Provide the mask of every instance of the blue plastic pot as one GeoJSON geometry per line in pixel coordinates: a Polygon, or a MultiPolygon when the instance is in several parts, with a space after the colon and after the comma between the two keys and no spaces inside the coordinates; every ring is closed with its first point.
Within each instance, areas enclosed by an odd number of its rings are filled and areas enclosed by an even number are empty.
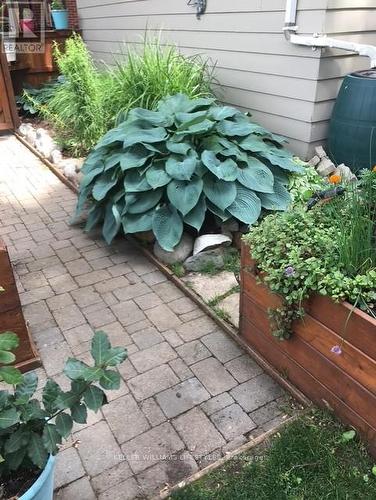
{"type": "Polygon", "coordinates": [[[53,500],[54,477],[55,461],[55,457],[51,455],[42,473],[31,487],[21,496],[19,500],[53,500]]]}
{"type": "Polygon", "coordinates": [[[51,12],[54,24],[56,30],[67,30],[69,25],[68,14],[68,10],[52,10],[51,12]]]}

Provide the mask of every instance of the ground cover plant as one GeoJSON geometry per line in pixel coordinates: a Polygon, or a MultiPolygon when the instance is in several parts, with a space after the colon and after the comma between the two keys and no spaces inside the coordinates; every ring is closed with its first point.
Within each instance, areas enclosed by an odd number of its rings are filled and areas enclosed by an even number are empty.
{"type": "Polygon", "coordinates": [[[64,373],[70,380],[70,390],[64,392],[57,383],[49,378],[41,391],[41,402],[36,396],[38,378],[34,371],[22,375],[14,367],[10,373],[9,367],[1,365],[10,361],[10,350],[17,346],[15,335],[8,332],[0,336],[0,377],[9,385],[11,390],[0,390],[0,498],[17,498],[32,485],[46,464],[49,456],[57,453],[62,442],[70,434],[74,422],[81,424],[86,423],[88,410],[96,412],[107,402],[104,390],[118,389],[120,385],[120,376],[115,367],[126,359],[127,353],[124,348],[111,346],[105,333],[96,331],[92,340],[91,353],[93,360],[92,366],[74,358],[69,358],[65,364],[64,373]]]}
{"type": "Polygon", "coordinates": [[[257,261],[258,268],[262,273],[262,279],[272,291],[280,295],[284,300],[284,306],[269,312],[274,326],[274,334],[281,339],[290,337],[293,320],[301,318],[304,314],[302,301],[315,293],[328,296],[337,301],[347,300],[376,318],[376,245],[375,232],[376,210],[376,172],[370,171],[364,173],[358,183],[348,185],[345,195],[323,205],[319,205],[308,211],[302,204],[283,214],[269,215],[244,238],[250,246],[253,258],[257,261]]]}
{"type": "Polygon", "coordinates": [[[235,458],[202,479],[171,495],[174,500],[247,500],[251,499],[264,500],[333,500],[358,499],[371,500],[376,498],[376,465],[356,436],[355,431],[344,427],[327,414],[315,411],[290,424],[276,435],[267,446],[262,446],[253,451],[235,458]]]}
{"type": "Polygon", "coordinates": [[[189,57],[182,55],[176,47],[162,45],[158,38],[153,38],[147,35],[139,51],[130,45],[123,55],[117,58],[115,67],[97,67],[82,39],[77,33],[65,41],[65,47],[55,44],[54,56],[61,77],[59,81],[62,85],[47,83],[39,89],[26,89],[19,102],[27,112],[40,115],[54,127],[58,140],[71,155],[78,156],[85,156],[106,132],[114,126],[119,116],[133,107],[141,106],[148,109],[154,109],[159,100],[163,97],[183,91],[191,97],[203,97],[212,96],[213,71],[208,62],[198,57],[189,57]]]}
{"type": "Polygon", "coordinates": [[[190,99],[183,93],[161,100],[155,112],[138,107],[130,111],[123,122],[104,136],[87,159],[82,170],[84,177],[81,183],[77,212],[78,216],[88,201],[90,207],[86,230],[92,229],[96,224],[101,223],[104,237],[109,244],[122,228],[125,234],[152,230],[161,247],[170,252],[180,241],[185,224],[200,232],[208,211],[222,221],[234,218],[246,224],[252,224],[258,220],[262,210],[286,210],[291,200],[286,186],[289,181],[289,173],[301,171],[289,151],[283,147],[284,140],[250,121],[248,116],[231,107],[217,105],[213,99],[190,99]]]}

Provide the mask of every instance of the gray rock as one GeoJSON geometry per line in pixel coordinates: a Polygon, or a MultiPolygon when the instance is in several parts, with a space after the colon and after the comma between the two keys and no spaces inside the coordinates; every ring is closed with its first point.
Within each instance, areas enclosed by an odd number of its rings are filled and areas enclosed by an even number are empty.
{"type": "Polygon", "coordinates": [[[62,161],[63,158],[62,155],[61,151],[57,149],[55,149],[51,152],[50,157],[51,162],[57,165],[58,164],[62,161]]]}
{"type": "Polygon", "coordinates": [[[27,132],[26,135],[26,140],[33,146],[35,145],[36,141],[36,131],[31,127],[30,127],[27,132]]]}
{"type": "Polygon", "coordinates": [[[230,322],[236,327],[239,328],[239,311],[240,297],[240,293],[235,293],[227,297],[222,301],[218,305],[218,307],[225,311],[228,314],[230,322]]]}
{"type": "Polygon", "coordinates": [[[315,148],[315,150],[319,158],[322,159],[326,157],[327,157],[327,155],[325,151],[322,146],[319,146],[315,148]]]}
{"type": "Polygon", "coordinates": [[[184,261],[184,266],[187,271],[200,272],[204,268],[209,265],[213,266],[216,269],[222,269],[224,266],[224,252],[222,248],[218,248],[216,249],[204,251],[190,257],[184,261]]]}
{"type": "Polygon", "coordinates": [[[161,247],[158,242],[155,242],[154,247],[154,253],[157,258],[162,262],[166,264],[173,264],[179,262],[184,262],[192,252],[193,248],[193,239],[188,233],[184,233],[181,240],[172,252],[168,252],[161,247]]]}
{"type": "Polygon", "coordinates": [[[336,168],[334,164],[331,160],[327,158],[323,158],[320,162],[317,167],[317,172],[320,176],[325,177],[329,176],[330,175],[334,172],[336,168]]]}
{"type": "Polygon", "coordinates": [[[67,162],[64,167],[63,172],[65,176],[69,179],[75,179],[76,177],[76,165],[74,161],[70,162],[67,162]]]}
{"type": "Polygon", "coordinates": [[[26,137],[30,130],[33,130],[33,128],[31,124],[27,123],[22,123],[19,128],[18,131],[22,136],[26,137]]]}
{"type": "Polygon", "coordinates": [[[36,134],[35,148],[44,156],[48,159],[51,155],[52,151],[56,150],[57,146],[54,140],[49,136],[47,132],[42,129],[37,129],[36,134]]]}
{"type": "Polygon", "coordinates": [[[320,162],[320,157],[316,155],[307,163],[311,166],[316,167],[320,162]]]}
{"type": "Polygon", "coordinates": [[[351,169],[344,164],[340,164],[337,168],[334,173],[342,178],[342,180],[346,182],[350,182],[356,180],[357,178],[355,174],[351,171],[351,169]]]}

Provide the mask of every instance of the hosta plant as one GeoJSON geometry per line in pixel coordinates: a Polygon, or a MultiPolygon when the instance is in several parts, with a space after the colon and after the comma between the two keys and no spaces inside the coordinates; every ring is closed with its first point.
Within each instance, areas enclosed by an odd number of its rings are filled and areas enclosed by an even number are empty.
{"type": "Polygon", "coordinates": [[[15,368],[9,365],[15,362],[16,358],[15,354],[12,351],[16,349],[19,345],[19,341],[18,337],[15,333],[9,332],[4,332],[0,334],[0,382],[5,382],[9,384],[18,384],[21,380],[21,375],[19,371],[15,368]]]}
{"type": "Polygon", "coordinates": [[[202,98],[190,99],[181,93],[160,101],[156,111],[135,108],[120,119],[120,123],[103,137],[88,157],[83,167],[84,178],[81,183],[77,212],[81,212],[89,201],[90,208],[86,229],[89,230],[99,223],[103,223],[103,236],[109,244],[122,227],[124,234],[152,230],[160,245],[169,252],[179,243],[185,223],[200,232],[208,210],[222,221],[234,218],[246,224],[252,224],[258,220],[262,210],[285,210],[291,201],[287,188],[289,173],[302,170],[283,146],[284,140],[250,121],[249,117],[232,107],[217,105],[213,99],[202,98]]]}
{"type": "Polygon", "coordinates": [[[57,453],[62,442],[70,434],[74,422],[81,424],[86,423],[88,410],[98,411],[107,400],[104,390],[120,388],[120,376],[115,367],[125,360],[127,353],[123,347],[112,347],[105,333],[96,331],[92,341],[91,352],[94,363],[90,366],[77,359],[69,358],[65,364],[64,373],[70,380],[70,389],[66,392],[53,380],[49,379],[41,391],[40,397],[36,399],[38,380],[37,375],[33,372],[22,375],[20,381],[14,385],[12,391],[0,390],[0,490],[5,488],[5,498],[11,496],[11,489],[7,489],[7,483],[12,484],[29,472],[34,472],[36,477],[45,466],[49,456],[57,453]]]}

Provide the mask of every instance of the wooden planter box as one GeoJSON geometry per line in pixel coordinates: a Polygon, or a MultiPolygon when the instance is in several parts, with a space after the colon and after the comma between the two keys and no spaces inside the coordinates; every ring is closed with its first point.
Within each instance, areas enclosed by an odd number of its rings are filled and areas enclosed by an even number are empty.
{"type": "Polygon", "coordinates": [[[292,338],[284,342],[272,336],[268,313],[268,308],[276,307],[282,303],[281,298],[273,293],[263,284],[259,284],[254,273],[255,263],[251,258],[249,247],[243,244],[242,251],[240,322],[240,336],[254,349],[309,398],[321,407],[328,407],[334,411],[340,419],[358,429],[369,445],[371,453],[376,454],[376,320],[348,303],[335,303],[331,299],[316,295],[305,303],[306,314],[303,320],[294,322],[292,338]],[[342,355],[337,355],[331,352],[331,348],[336,345],[342,345],[342,355]]]}
{"type": "Polygon", "coordinates": [[[41,363],[37,353],[36,349],[25,322],[14,277],[8,254],[4,244],[0,239],[0,285],[6,290],[0,293],[0,333],[10,331],[17,334],[19,338],[19,347],[15,350],[16,359],[15,366],[23,372],[31,370],[41,366],[41,363]]]}

